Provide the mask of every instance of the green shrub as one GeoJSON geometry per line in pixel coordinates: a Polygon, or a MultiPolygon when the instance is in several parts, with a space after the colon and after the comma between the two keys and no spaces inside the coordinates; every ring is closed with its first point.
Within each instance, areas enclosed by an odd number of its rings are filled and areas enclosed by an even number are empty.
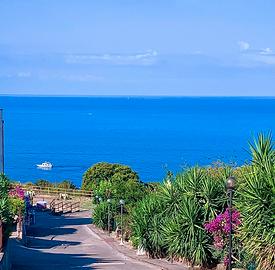
{"type": "Polygon", "coordinates": [[[59,183],[56,185],[58,188],[67,189],[75,189],[77,188],[73,182],[69,180],[63,180],[63,181],[59,183]]]}
{"type": "Polygon", "coordinates": [[[162,232],[162,226],[164,222],[163,216],[162,214],[163,210],[160,203],[158,199],[155,194],[150,194],[137,204],[132,213],[132,234],[131,238],[133,245],[137,248],[143,248],[147,252],[149,256],[155,258],[163,257],[166,255],[165,240],[162,232]]]}
{"type": "Polygon", "coordinates": [[[132,239],[135,246],[144,248],[150,257],[159,257],[168,256],[171,258],[182,259],[193,265],[200,265],[211,264],[215,260],[211,246],[211,240],[204,228],[204,223],[219,213],[223,211],[226,204],[225,179],[224,177],[230,173],[230,168],[206,169],[196,167],[187,170],[179,174],[174,178],[170,176],[164,182],[155,193],[151,193],[139,204],[134,209],[132,219],[132,239]]]}
{"type": "Polygon", "coordinates": [[[37,180],[34,184],[37,186],[44,187],[54,187],[54,184],[47,180],[41,179],[37,180]]]}
{"type": "Polygon", "coordinates": [[[136,172],[135,172],[128,166],[123,165],[119,164],[114,164],[103,162],[102,163],[98,163],[94,165],[85,172],[83,176],[82,187],[82,189],[89,190],[93,190],[97,187],[98,187],[100,182],[103,181],[115,182],[118,180],[122,182],[125,182],[131,179],[138,181],[138,176],[136,172]]]}
{"type": "MultiPolygon", "coordinates": [[[[125,232],[130,233],[130,229],[129,225],[131,221],[131,217],[130,214],[134,205],[145,196],[147,190],[146,185],[139,180],[138,176],[130,167],[118,164],[98,163],[87,171],[84,176],[82,188],[92,188],[94,195],[101,198],[102,202],[95,207],[94,216],[94,223],[103,229],[107,229],[107,222],[105,204],[107,199],[111,199],[112,203],[112,213],[114,222],[117,221],[117,224],[120,224],[120,220],[119,216],[120,214],[119,199],[124,199],[125,203],[123,215],[125,232]]],[[[95,202],[97,201],[95,196],[95,202]]]]}
{"type": "Polygon", "coordinates": [[[7,223],[11,220],[12,216],[10,211],[8,197],[1,197],[0,200],[0,218],[3,222],[7,223]]]}
{"type": "Polygon", "coordinates": [[[10,182],[8,178],[2,173],[1,175],[0,173],[0,198],[3,198],[8,196],[9,186],[10,188],[10,182]]]}
{"type": "Polygon", "coordinates": [[[9,210],[12,216],[19,215],[19,214],[24,215],[25,209],[25,201],[20,198],[15,197],[11,197],[8,199],[9,209],[9,210]]]}
{"type": "Polygon", "coordinates": [[[117,206],[115,202],[113,202],[108,205],[109,204],[105,201],[100,203],[99,203],[94,210],[93,215],[93,223],[98,227],[104,230],[107,230],[108,228],[108,211],[110,211],[110,228],[112,231],[115,227],[115,218],[114,220],[115,215],[117,212],[117,206]]]}
{"type": "Polygon", "coordinates": [[[275,259],[275,198],[275,153],[273,141],[270,135],[265,136],[260,134],[254,144],[250,144],[252,157],[252,166],[248,166],[243,169],[240,174],[241,182],[237,190],[238,206],[242,216],[242,225],[240,231],[240,236],[245,249],[256,261],[257,269],[262,269],[269,270],[274,269],[275,259]]]}

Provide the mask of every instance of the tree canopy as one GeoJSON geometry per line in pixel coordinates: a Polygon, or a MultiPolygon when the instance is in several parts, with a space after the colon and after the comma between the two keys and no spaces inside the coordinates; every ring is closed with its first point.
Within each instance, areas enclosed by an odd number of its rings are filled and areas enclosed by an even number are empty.
{"type": "Polygon", "coordinates": [[[112,183],[115,182],[126,182],[130,180],[137,182],[139,181],[139,178],[136,172],[135,172],[128,166],[114,163],[114,164],[110,163],[102,162],[96,164],[91,167],[84,173],[83,178],[82,185],[82,189],[89,190],[93,190],[99,187],[100,186],[100,182],[105,181],[112,183]]]}

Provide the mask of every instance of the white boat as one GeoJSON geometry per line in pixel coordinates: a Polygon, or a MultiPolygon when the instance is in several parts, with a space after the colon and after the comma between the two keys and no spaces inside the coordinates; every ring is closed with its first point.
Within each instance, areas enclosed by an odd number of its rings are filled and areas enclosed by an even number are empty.
{"type": "Polygon", "coordinates": [[[46,161],[41,164],[39,164],[35,165],[39,168],[46,169],[51,169],[53,166],[53,164],[49,162],[46,161]]]}

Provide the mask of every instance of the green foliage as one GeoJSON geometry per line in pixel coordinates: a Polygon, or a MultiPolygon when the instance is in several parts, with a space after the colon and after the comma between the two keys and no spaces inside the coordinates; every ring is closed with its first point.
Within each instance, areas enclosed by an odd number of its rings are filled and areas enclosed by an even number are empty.
{"type": "Polygon", "coordinates": [[[9,209],[8,198],[6,197],[1,197],[0,200],[0,220],[1,220],[6,223],[10,221],[11,217],[10,208],[9,209]]]}
{"type": "Polygon", "coordinates": [[[270,133],[268,135],[260,134],[258,136],[255,140],[254,138],[254,143],[249,143],[251,153],[252,157],[252,164],[253,164],[255,168],[272,176],[275,177],[274,172],[275,157],[274,144],[272,141],[272,137],[270,133]]]}
{"type": "Polygon", "coordinates": [[[177,216],[173,219],[169,219],[163,228],[163,234],[167,244],[168,254],[172,257],[183,258],[193,264],[197,265],[201,265],[212,260],[211,248],[209,243],[209,239],[203,228],[202,210],[199,206],[194,198],[185,197],[182,201],[180,209],[177,216]]]}
{"type": "Polygon", "coordinates": [[[166,250],[165,245],[164,238],[162,234],[162,227],[164,220],[162,214],[162,208],[160,202],[154,193],[149,196],[145,197],[142,201],[138,203],[134,210],[132,214],[132,241],[135,247],[143,248],[147,252],[149,256],[154,257],[162,257],[166,255],[166,250]]]}
{"type": "Polygon", "coordinates": [[[132,220],[132,238],[135,246],[144,248],[151,257],[162,257],[167,255],[172,258],[182,259],[194,265],[202,265],[213,262],[214,258],[210,244],[211,240],[203,228],[204,223],[223,210],[226,202],[226,195],[224,189],[224,179],[225,169],[204,169],[196,167],[177,174],[174,180],[170,175],[158,189],[155,193],[149,195],[134,209],[132,220]]]}
{"type": "Polygon", "coordinates": [[[93,189],[96,195],[104,199],[95,209],[93,222],[103,229],[107,229],[108,209],[107,198],[112,198],[111,213],[112,226],[120,223],[119,208],[119,199],[123,198],[126,202],[123,215],[129,227],[130,223],[131,239],[135,247],[144,248],[148,255],[155,258],[167,257],[182,260],[193,265],[209,266],[218,262],[222,255],[213,249],[213,239],[204,229],[204,224],[212,219],[225,210],[227,203],[225,180],[230,176],[235,175],[237,179],[235,197],[235,206],[241,213],[241,222],[240,228],[233,236],[234,254],[238,254],[239,265],[250,265],[255,262],[258,270],[263,269],[274,270],[275,254],[275,151],[271,135],[260,134],[256,140],[250,145],[252,164],[232,169],[224,164],[208,168],[195,167],[184,171],[175,176],[170,173],[162,184],[152,185],[145,185],[139,182],[136,174],[131,172],[130,167],[114,164],[100,163],[89,169],[84,176],[82,188],[93,189]]]}
{"type": "Polygon", "coordinates": [[[18,215],[20,214],[24,215],[25,208],[25,204],[24,200],[23,200],[20,198],[15,197],[11,197],[8,199],[9,209],[9,210],[12,216],[18,215]]]}
{"type": "Polygon", "coordinates": [[[54,187],[54,184],[47,180],[41,179],[40,179],[36,181],[35,184],[36,186],[45,187],[54,187]]]}
{"type": "Polygon", "coordinates": [[[275,257],[275,174],[275,161],[274,157],[275,153],[274,146],[271,135],[265,136],[261,133],[252,145],[252,142],[250,146],[252,157],[252,166],[248,166],[243,169],[240,174],[241,182],[237,191],[238,199],[238,207],[242,215],[242,225],[240,231],[240,236],[245,249],[245,250],[255,258],[257,265],[257,269],[264,269],[269,270],[274,269],[275,257]]]}
{"type": "Polygon", "coordinates": [[[63,181],[57,184],[58,189],[59,188],[66,189],[76,189],[76,187],[72,181],[68,180],[63,180],[63,181]]]}
{"type": "Polygon", "coordinates": [[[8,193],[10,184],[9,180],[4,174],[0,174],[0,219],[4,222],[9,222],[11,218],[11,215],[8,200],[8,193]]]}
{"type": "Polygon", "coordinates": [[[8,196],[9,186],[10,188],[10,182],[8,178],[2,173],[0,175],[0,198],[3,198],[8,196]]]}
{"type": "Polygon", "coordinates": [[[82,188],[83,189],[88,190],[92,190],[99,186],[100,181],[118,182],[117,181],[125,182],[131,179],[138,181],[138,176],[136,172],[135,172],[128,166],[123,165],[119,164],[114,164],[102,162],[103,163],[98,163],[93,166],[86,171],[83,177],[82,188]]]}
{"type": "MultiPolygon", "coordinates": [[[[125,203],[123,214],[124,223],[123,224],[123,229],[127,236],[130,232],[131,215],[130,214],[134,205],[143,198],[147,191],[146,186],[141,182],[139,180],[137,175],[130,167],[117,164],[100,163],[95,165],[85,173],[84,178],[83,185],[87,187],[93,186],[94,195],[101,198],[102,202],[98,204],[94,210],[93,219],[95,224],[104,229],[108,227],[108,222],[106,208],[106,200],[111,199],[112,224],[116,224],[120,227],[120,212],[119,199],[124,199],[125,203]],[[102,178],[98,177],[102,171],[102,178]]],[[[114,229],[113,225],[111,229],[114,229]]]]}
{"type": "Polygon", "coordinates": [[[105,201],[100,203],[99,203],[95,209],[94,208],[93,219],[93,223],[100,228],[104,230],[107,230],[108,228],[108,212],[110,215],[110,229],[113,230],[114,228],[115,222],[114,218],[117,211],[117,206],[114,202],[112,203],[108,203],[105,201]]]}

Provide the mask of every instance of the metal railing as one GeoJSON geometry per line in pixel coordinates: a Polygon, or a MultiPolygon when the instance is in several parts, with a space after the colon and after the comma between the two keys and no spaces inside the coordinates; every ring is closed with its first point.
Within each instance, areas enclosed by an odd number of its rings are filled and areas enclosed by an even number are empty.
{"type": "MultiPolygon", "coordinates": [[[[90,199],[93,195],[93,192],[91,191],[87,191],[79,189],[68,189],[56,187],[45,187],[33,185],[19,185],[26,191],[31,191],[35,192],[35,194],[41,194],[53,195],[66,194],[73,197],[90,197],[90,199]]],[[[16,186],[16,184],[13,185],[16,186]]]]}
{"type": "Polygon", "coordinates": [[[50,209],[52,213],[66,213],[71,212],[71,213],[80,211],[80,201],[75,202],[65,201],[58,201],[55,199],[51,201],[50,205],[50,209]]]}

